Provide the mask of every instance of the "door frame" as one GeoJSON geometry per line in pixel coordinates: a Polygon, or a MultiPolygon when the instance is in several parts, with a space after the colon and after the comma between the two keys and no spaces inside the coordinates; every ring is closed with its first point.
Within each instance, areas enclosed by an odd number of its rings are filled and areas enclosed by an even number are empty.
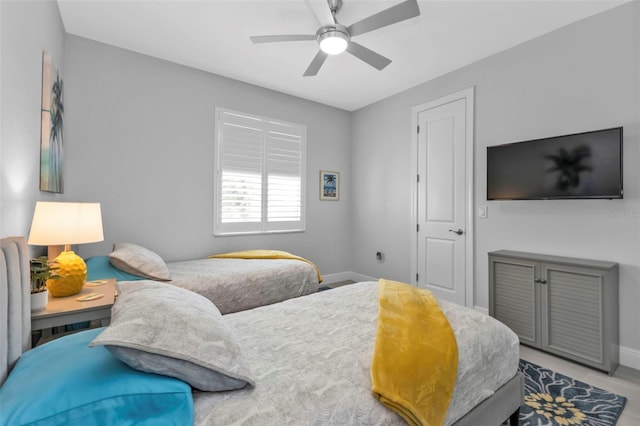
{"type": "Polygon", "coordinates": [[[411,270],[412,284],[417,285],[416,277],[418,266],[418,244],[416,224],[418,223],[418,184],[417,180],[418,172],[418,114],[422,111],[447,104],[461,99],[465,99],[465,143],[466,181],[465,186],[467,209],[465,216],[465,264],[465,306],[474,308],[474,279],[475,267],[474,244],[474,212],[475,208],[474,201],[474,99],[475,85],[471,87],[411,108],[412,141],[411,146],[411,182],[411,227],[411,270]]]}

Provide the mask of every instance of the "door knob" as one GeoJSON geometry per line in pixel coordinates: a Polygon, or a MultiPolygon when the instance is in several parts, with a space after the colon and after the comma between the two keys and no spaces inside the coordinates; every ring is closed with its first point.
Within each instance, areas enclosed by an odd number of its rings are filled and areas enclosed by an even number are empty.
{"type": "Polygon", "coordinates": [[[461,235],[465,232],[461,229],[455,230],[449,229],[449,232],[452,232],[458,234],[456,235],[461,235]]]}

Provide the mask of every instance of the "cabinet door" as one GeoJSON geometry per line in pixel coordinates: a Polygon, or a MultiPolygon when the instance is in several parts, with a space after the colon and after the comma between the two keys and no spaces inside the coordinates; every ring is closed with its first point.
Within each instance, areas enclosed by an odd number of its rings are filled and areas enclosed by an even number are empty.
{"type": "Polygon", "coordinates": [[[521,342],[534,346],[539,347],[540,343],[540,335],[538,323],[539,313],[536,308],[539,296],[534,280],[537,275],[538,263],[521,260],[495,257],[490,259],[490,314],[513,330],[519,337],[521,342]]]}
{"type": "Polygon", "coordinates": [[[584,362],[596,365],[603,364],[603,311],[602,307],[603,275],[599,271],[560,265],[542,264],[542,278],[547,281],[541,285],[543,342],[541,347],[548,351],[579,358],[584,362]]]}

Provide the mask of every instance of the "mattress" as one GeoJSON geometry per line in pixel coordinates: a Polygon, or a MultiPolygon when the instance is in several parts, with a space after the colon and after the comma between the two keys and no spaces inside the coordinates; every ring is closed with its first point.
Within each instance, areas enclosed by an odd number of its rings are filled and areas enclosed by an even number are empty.
{"type": "Polygon", "coordinates": [[[319,286],[317,273],[314,267],[304,261],[285,259],[208,259],[201,259],[166,263],[172,280],[167,283],[199,293],[213,302],[223,314],[241,311],[305,295],[316,292],[319,286]]]}
{"type": "MultiPolygon", "coordinates": [[[[378,282],[362,282],[288,301],[226,316],[229,324],[235,331],[257,384],[254,388],[219,393],[194,391],[195,425],[347,425],[380,425],[405,424],[403,419],[379,403],[371,393],[370,368],[377,324],[378,298],[378,282]]],[[[459,359],[456,384],[445,422],[449,426],[486,398],[516,374],[519,356],[518,338],[511,330],[496,320],[479,312],[440,300],[440,305],[453,327],[459,349],[459,359]]]]}

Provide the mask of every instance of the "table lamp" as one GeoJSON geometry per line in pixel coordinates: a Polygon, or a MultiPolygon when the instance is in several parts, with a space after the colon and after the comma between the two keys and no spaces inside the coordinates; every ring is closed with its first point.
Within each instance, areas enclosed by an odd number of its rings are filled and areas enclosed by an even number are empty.
{"type": "Polygon", "coordinates": [[[103,241],[103,233],[100,203],[43,202],[38,201],[36,205],[29,235],[28,243],[32,245],[44,245],[49,246],[49,260],[57,264],[56,273],[58,277],[47,282],[47,286],[52,297],[62,297],[76,294],[81,291],[87,276],[87,268],[83,259],[70,250],[70,245],[103,241]],[[64,244],[64,252],[60,249],[64,244]]]}

